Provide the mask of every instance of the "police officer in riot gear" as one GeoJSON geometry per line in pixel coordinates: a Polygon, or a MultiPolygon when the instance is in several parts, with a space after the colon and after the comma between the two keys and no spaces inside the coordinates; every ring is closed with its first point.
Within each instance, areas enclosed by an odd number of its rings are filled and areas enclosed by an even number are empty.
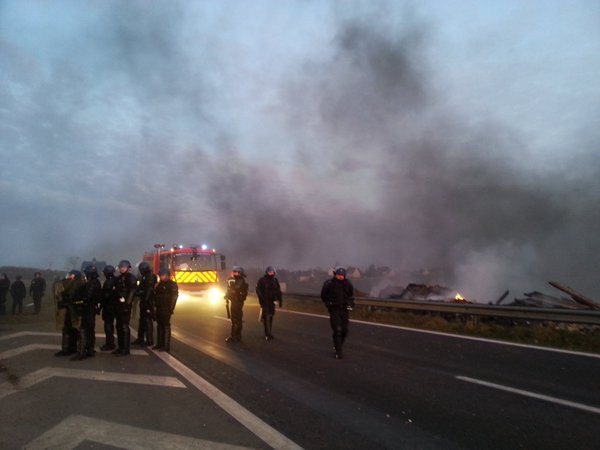
{"type": "Polygon", "coordinates": [[[57,356],[66,356],[77,352],[77,343],[79,323],[79,316],[77,313],[77,305],[82,304],[83,293],[85,285],[80,271],[76,270],[71,270],[63,283],[63,290],[57,289],[57,293],[60,292],[60,300],[57,301],[57,307],[60,311],[57,312],[57,317],[63,318],[62,329],[62,337],[61,350],[54,355],[57,356]]]}
{"type": "Polygon", "coordinates": [[[336,358],[340,360],[343,356],[342,347],[348,332],[349,312],[354,308],[354,289],[352,284],[346,277],[346,268],[339,266],[333,271],[333,277],[325,282],[322,288],[321,297],[327,308],[330,316],[330,321],[336,358]]]}
{"type": "Polygon", "coordinates": [[[46,281],[42,276],[40,272],[35,272],[34,277],[30,284],[29,293],[33,300],[34,304],[34,313],[38,315],[41,311],[41,304],[46,288],[46,281]]]}
{"type": "Polygon", "coordinates": [[[280,285],[278,280],[276,277],[276,271],[274,267],[268,266],[265,270],[265,275],[258,280],[256,287],[256,291],[259,301],[261,309],[261,321],[263,322],[265,337],[267,341],[274,339],[272,332],[273,317],[275,313],[275,302],[278,302],[280,308],[282,305],[282,295],[280,285]]]}
{"type": "Polygon", "coordinates": [[[155,317],[155,309],[154,300],[155,288],[157,281],[156,275],[153,274],[150,265],[144,261],[137,266],[140,273],[140,277],[138,288],[136,293],[139,298],[139,318],[138,335],[136,340],[132,342],[132,345],[153,346],[153,321],[155,317]]]}
{"type": "Polygon", "coordinates": [[[115,333],[115,325],[116,303],[117,301],[115,283],[116,285],[115,268],[111,265],[106,265],[103,270],[105,280],[102,286],[102,303],[101,305],[102,317],[104,324],[104,330],[106,338],[105,344],[100,347],[100,350],[105,351],[113,350],[116,349],[114,331],[115,333]]]}
{"type": "Polygon", "coordinates": [[[76,302],[76,309],[77,313],[80,317],[78,330],[77,353],[71,360],[79,360],[83,359],[87,356],[94,356],[95,338],[95,320],[96,312],[101,302],[101,284],[98,278],[99,276],[95,265],[89,265],[84,268],[84,272],[86,279],[81,299],[76,302]]]}
{"type": "Polygon", "coordinates": [[[245,273],[243,268],[239,266],[234,266],[232,269],[232,276],[227,281],[228,286],[225,296],[225,301],[230,302],[231,328],[231,335],[226,340],[226,342],[237,342],[241,341],[241,335],[243,323],[243,307],[248,291],[248,285],[245,279],[245,273]]]}
{"type": "Polygon", "coordinates": [[[6,314],[6,308],[7,296],[9,292],[11,283],[6,273],[2,273],[0,277],[0,315],[6,314]]]}
{"type": "Polygon", "coordinates": [[[116,296],[117,300],[116,305],[116,312],[117,334],[118,348],[111,353],[118,355],[130,355],[130,331],[129,324],[132,310],[133,298],[135,294],[137,283],[137,278],[130,272],[131,266],[129,260],[121,260],[118,265],[119,275],[116,280],[115,285],[116,296]]]}
{"type": "Polygon", "coordinates": [[[170,273],[169,269],[164,268],[159,270],[159,282],[156,287],[154,300],[156,309],[157,333],[157,345],[151,348],[168,352],[170,351],[171,331],[170,318],[174,311],[178,296],[178,287],[176,282],[170,279],[170,273]]]}

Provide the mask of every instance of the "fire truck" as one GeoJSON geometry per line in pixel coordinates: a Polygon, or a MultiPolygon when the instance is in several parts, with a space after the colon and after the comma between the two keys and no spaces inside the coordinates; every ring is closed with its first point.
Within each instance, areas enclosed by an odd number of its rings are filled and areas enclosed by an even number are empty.
{"type": "Polygon", "coordinates": [[[219,289],[221,278],[220,272],[226,270],[225,256],[217,253],[215,249],[210,249],[205,245],[185,245],[175,244],[168,249],[164,244],[154,244],[154,251],[149,251],[144,254],[143,260],[149,263],[155,274],[162,268],[169,269],[173,280],[177,282],[180,289],[192,291],[203,291],[214,297],[219,289]]]}

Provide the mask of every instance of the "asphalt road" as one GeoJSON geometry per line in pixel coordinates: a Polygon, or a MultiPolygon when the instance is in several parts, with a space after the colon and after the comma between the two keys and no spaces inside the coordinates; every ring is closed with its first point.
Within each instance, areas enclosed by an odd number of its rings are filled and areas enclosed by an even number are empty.
{"type": "Polygon", "coordinates": [[[212,306],[193,300],[184,301],[178,306],[174,320],[175,334],[180,341],[175,344],[173,353],[196,371],[304,448],[370,448],[503,448],[599,448],[600,441],[600,357],[521,347],[362,323],[352,323],[343,360],[334,360],[328,319],[279,310],[274,325],[275,340],[267,342],[263,339],[256,301],[251,299],[245,307],[243,342],[236,344],[224,343],[229,330],[222,305],[212,306]]]}
{"type": "Polygon", "coordinates": [[[46,308],[44,316],[28,316],[16,321],[0,316],[0,448],[96,448],[182,448],[431,449],[598,448],[600,440],[600,357],[536,349],[370,324],[352,322],[343,360],[334,360],[328,318],[279,310],[275,317],[273,342],[264,341],[256,301],[251,298],[245,308],[243,342],[226,344],[229,328],[222,302],[216,306],[183,294],[173,319],[175,338],[170,355],[139,348],[131,357],[116,357],[99,351],[96,357],[77,362],[52,356],[60,343],[46,308]]]}

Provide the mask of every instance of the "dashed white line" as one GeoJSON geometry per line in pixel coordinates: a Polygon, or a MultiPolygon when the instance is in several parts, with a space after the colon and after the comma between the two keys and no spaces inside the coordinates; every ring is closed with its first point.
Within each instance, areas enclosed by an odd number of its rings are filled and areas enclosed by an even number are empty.
{"type": "Polygon", "coordinates": [[[565,406],[596,414],[600,414],[600,408],[566,400],[555,397],[519,389],[486,381],[464,376],[457,376],[454,378],[467,382],[519,395],[532,398],[565,406]]]}

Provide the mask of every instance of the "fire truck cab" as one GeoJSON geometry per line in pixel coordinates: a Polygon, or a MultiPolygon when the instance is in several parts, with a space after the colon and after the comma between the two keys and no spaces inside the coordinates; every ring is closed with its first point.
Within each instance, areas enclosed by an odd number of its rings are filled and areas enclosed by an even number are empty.
{"type": "Polygon", "coordinates": [[[171,278],[178,283],[179,287],[185,290],[203,291],[218,288],[221,278],[220,272],[226,270],[225,256],[217,253],[215,249],[210,249],[205,245],[183,245],[175,244],[168,249],[162,244],[154,244],[155,250],[144,253],[143,260],[149,263],[155,273],[164,268],[170,269],[171,278]]]}

